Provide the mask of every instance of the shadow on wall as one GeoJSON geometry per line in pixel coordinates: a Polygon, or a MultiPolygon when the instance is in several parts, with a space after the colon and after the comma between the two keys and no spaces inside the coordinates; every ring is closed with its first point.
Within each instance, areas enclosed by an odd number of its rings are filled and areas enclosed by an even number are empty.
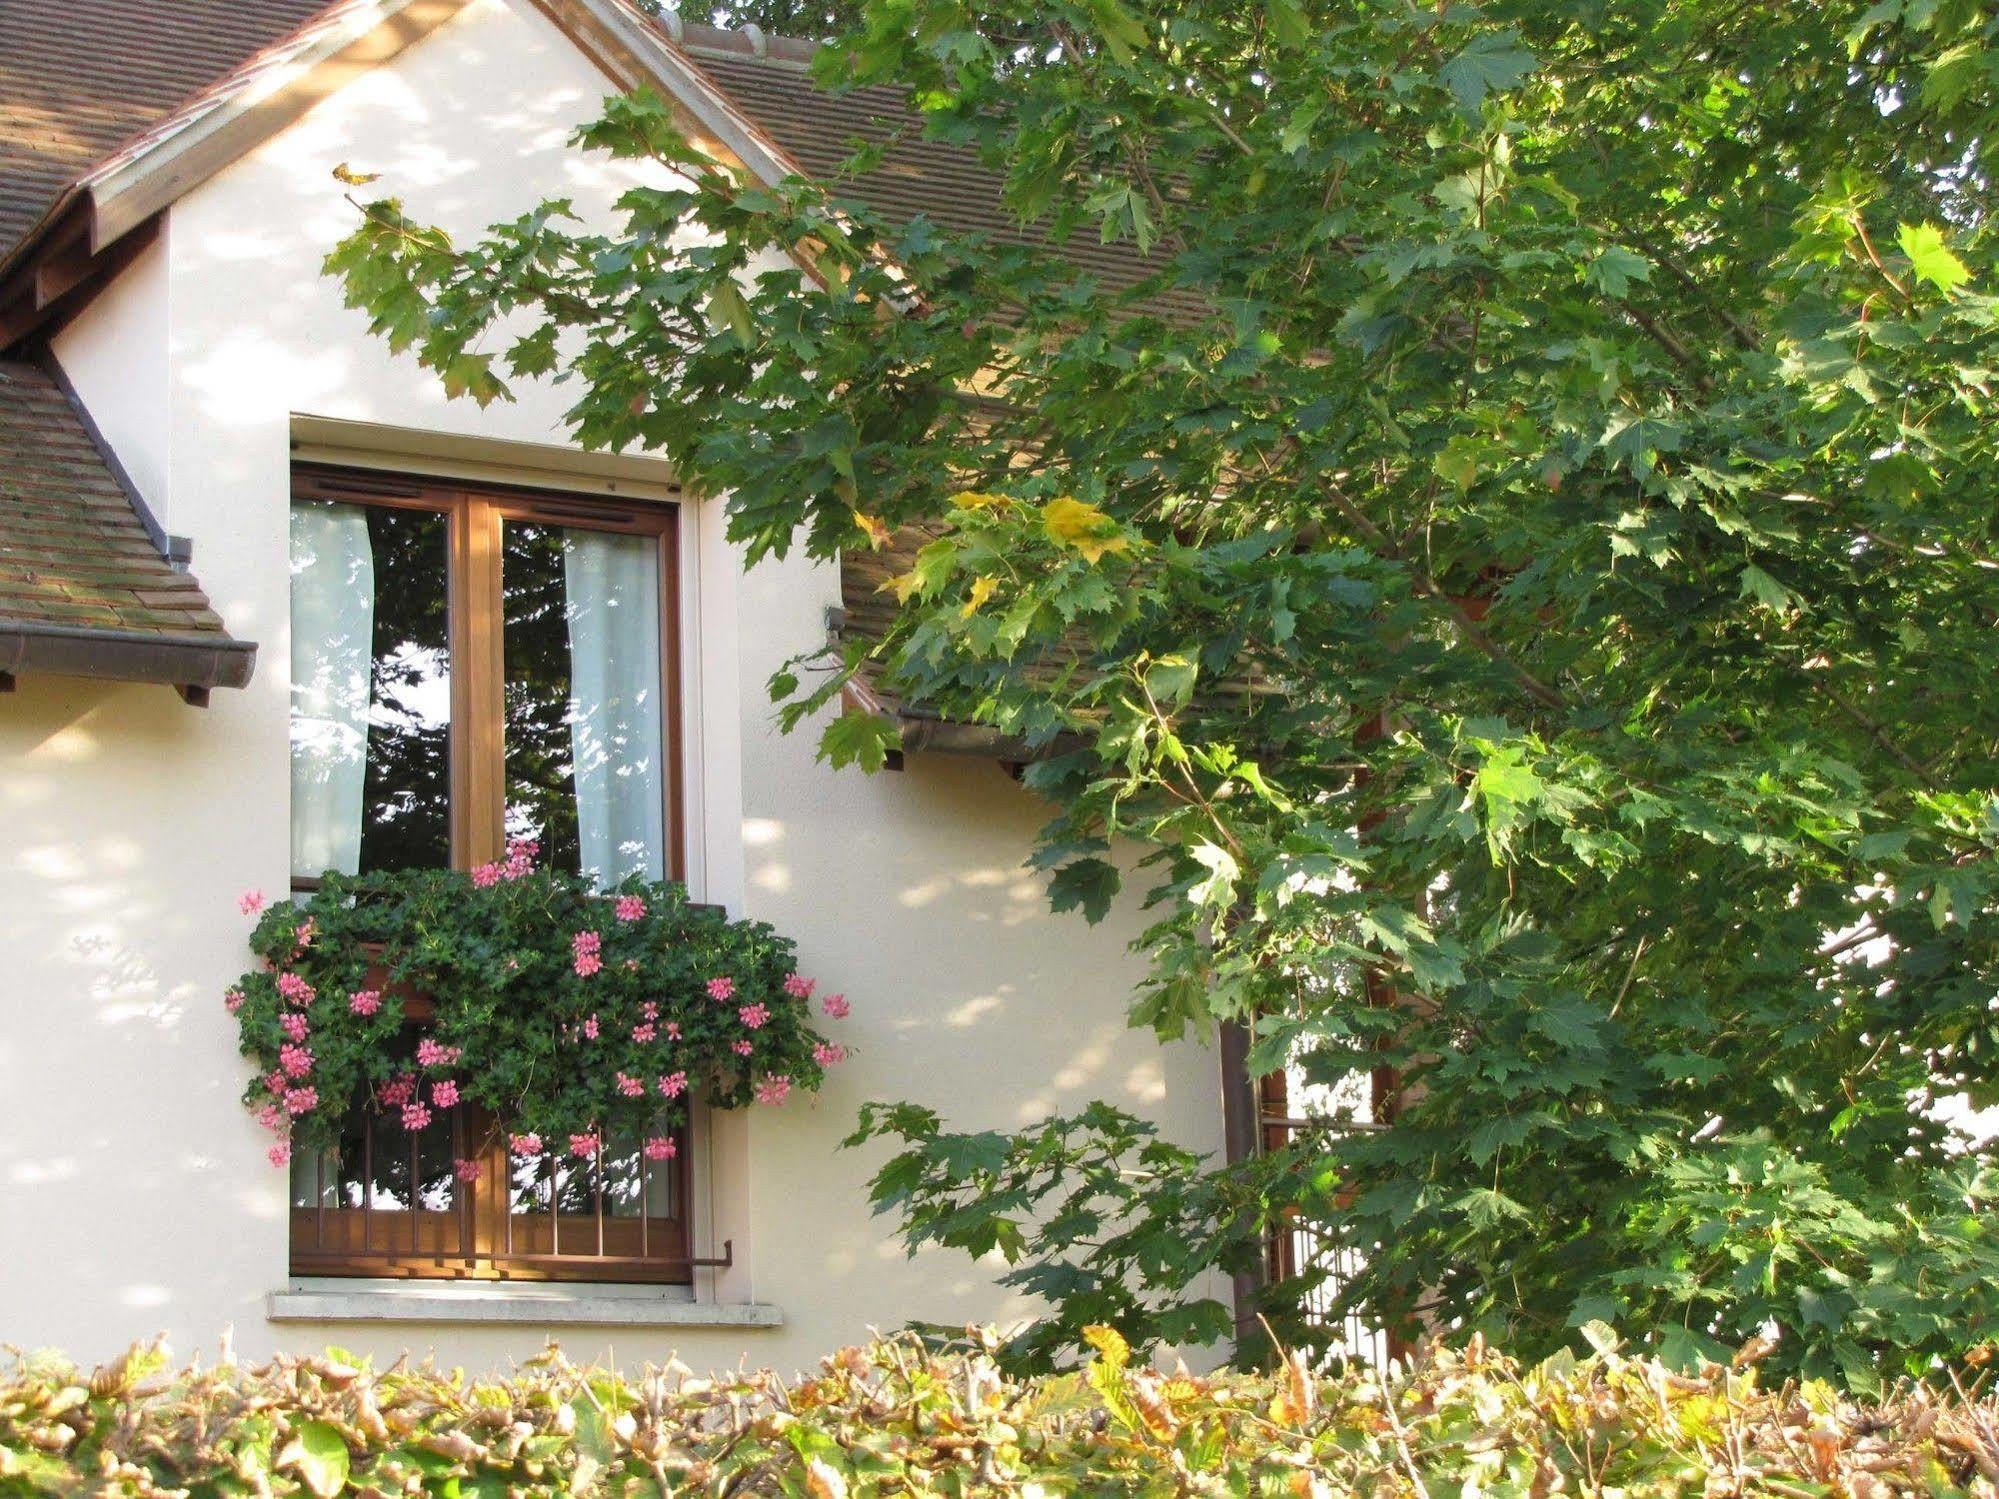
{"type": "Polygon", "coordinates": [[[0,710],[0,821],[7,829],[7,857],[0,871],[0,999],[0,1137],[8,1148],[0,1167],[0,1262],[8,1265],[5,1311],[31,1324],[0,1329],[4,1339],[114,1346],[150,1329],[187,1296],[216,1304],[241,1293],[241,1272],[216,1240],[257,1243],[279,1230],[283,1189],[253,1172],[257,1141],[238,1100],[244,1079],[230,1024],[205,974],[240,971],[248,958],[241,915],[181,893],[210,891],[239,856],[226,767],[212,769],[216,711],[191,711],[168,688],[51,678],[25,679],[0,710]]]}
{"type": "MultiPolygon", "coordinates": [[[[858,1209],[884,1147],[826,1157],[811,1145],[845,1133],[862,1101],[895,1099],[935,1106],[953,1127],[1015,1129],[1102,1097],[1159,1119],[1166,1132],[1199,1148],[1219,1147],[1218,1104],[1212,1057],[1197,1046],[1160,1046],[1127,1026],[1125,1008],[1142,968],[1125,947],[1143,926],[1130,901],[1099,926],[1048,909],[1044,877],[1023,865],[1048,807],[989,762],[912,755],[904,772],[871,777],[809,769],[797,787],[764,785],[756,795],[775,814],[745,824],[752,911],[798,937],[803,953],[838,953],[845,967],[821,977],[851,993],[860,1051],[805,1108],[756,1121],[759,1143],[778,1142],[760,1165],[772,1178],[759,1189],[814,1224],[811,1257],[820,1266],[809,1291],[897,1323],[911,1317],[962,1323],[970,1306],[1005,1321],[1032,1314],[1031,1299],[992,1288],[1000,1264],[976,1264],[954,1251],[924,1250],[908,1269],[892,1216],[869,1220],[858,1209]]],[[[810,762],[812,736],[803,729],[787,746],[766,743],[763,751],[810,762]]]]}

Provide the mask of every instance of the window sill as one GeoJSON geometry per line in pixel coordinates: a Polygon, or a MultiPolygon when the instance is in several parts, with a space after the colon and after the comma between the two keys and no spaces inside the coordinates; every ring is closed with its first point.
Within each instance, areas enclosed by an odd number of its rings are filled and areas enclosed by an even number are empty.
{"type": "Polygon", "coordinates": [[[615,1288],[513,1284],[500,1286],[428,1285],[411,1287],[305,1282],[265,1295],[266,1316],[275,1323],[445,1323],[461,1325],[658,1327],[760,1329],[782,1327],[782,1310],[773,1304],[696,1302],[682,1289],[619,1290],[615,1288]]]}

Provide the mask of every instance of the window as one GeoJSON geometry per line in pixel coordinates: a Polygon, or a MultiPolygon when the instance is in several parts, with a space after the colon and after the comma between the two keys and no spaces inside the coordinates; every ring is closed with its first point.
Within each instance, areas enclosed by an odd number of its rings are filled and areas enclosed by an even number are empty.
{"type": "MultiPolygon", "coordinates": [[[[295,472],[291,516],[291,844],[294,887],[310,888],[321,874],[451,865],[465,869],[501,857],[510,838],[535,839],[542,860],[610,883],[635,872],[656,879],[680,876],[677,775],[673,507],[315,468],[295,472]]],[[[652,1280],[688,1279],[686,1148],[669,1163],[644,1160],[637,1141],[610,1140],[594,1163],[511,1159],[503,1123],[465,1107],[436,1111],[429,1129],[411,1134],[390,1111],[357,1106],[336,1149],[294,1158],[291,1261],[294,1273],[652,1280]]],[[[422,995],[404,996],[412,1048],[425,1017],[422,995]]]]}

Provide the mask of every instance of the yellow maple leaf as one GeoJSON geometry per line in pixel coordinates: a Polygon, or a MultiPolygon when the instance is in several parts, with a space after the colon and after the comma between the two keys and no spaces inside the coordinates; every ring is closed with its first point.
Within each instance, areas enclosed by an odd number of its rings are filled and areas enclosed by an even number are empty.
{"type": "Polygon", "coordinates": [[[957,508],[968,509],[977,509],[991,507],[1003,507],[1013,503],[1008,496],[971,490],[962,490],[950,496],[949,503],[957,508]]]}
{"type": "Polygon", "coordinates": [[[871,549],[878,551],[890,542],[891,534],[887,526],[878,518],[855,509],[851,512],[855,522],[868,538],[871,549]]]}
{"type": "Polygon", "coordinates": [[[920,580],[914,569],[888,578],[878,586],[876,592],[887,592],[892,590],[896,595],[898,603],[906,603],[919,586],[920,580]]]}
{"type": "Polygon", "coordinates": [[[1126,1339],[1113,1327],[1101,1324],[1091,1324],[1082,1329],[1084,1340],[1109,1364],[1120,1367],[1128,1361],[1130,1350],[1126,1339]]]}
{"type": "Polygon", "coordinates": [[[968,618],[975,614],[992,595],[998,586],[995,579],[985,576],[980,576],[973,581],[968,602],[962,607],[961,617],[968,618]]]}
{"type": "Polygon", "coordinates": [[[1068,496],[1062,496],[1050,501],[1043,509],[1043,525],[1048,536],[1058,544],[1072,547],[1094,566],[1106,552],[1124,553],[1129,547],[1129,539],[1115,533],[1116,521],[1099,508],[1068,496]]]}

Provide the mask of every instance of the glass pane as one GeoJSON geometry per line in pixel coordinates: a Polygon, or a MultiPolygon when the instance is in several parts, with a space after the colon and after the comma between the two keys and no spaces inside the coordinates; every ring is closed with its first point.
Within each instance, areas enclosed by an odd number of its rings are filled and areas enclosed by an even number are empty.
{"type": "Polygon", "coordinates": [[[665,870],[665,782],[658,542],[653,538],[509,521],[503,531],[503,570],[507,837],[535,839],[547,864],[588,873],[607,885],[635,872],[659,880],[665,870]]]}
{"type": "MultiPolygon", "coordinates": [[[[458,1110],[432,1107],[427,1125],[415,1133],[405,1128],[398,1103],[379,1100],[375,1105],[350,1107],[343,1116],[338,1144],[318,1152],[298,1152],[292,1163],[292,1205],[356,1209],[366,1206],[378,1212],[403,1212],[412,1206],[431,1213],[449,1210],[456,1200],[454,1132],[458,1110]]],[[[405,1031],[395,1043],[395,1052],[409,1059],[408,1079],[421,1077],[414,1060],[417,1033],[405,1031]]],[[[409,1247],[385,1224],[370,1247],[379,1251],[397,1252],[409,1247]]]]}
{"type": "MultiPolygon", "coordinates": [[[[558,1151],[539,1157],[510,1159],[510,1208],[517,1217],[548,1214],[552,1187],[563,1215],[594,1216],[600,1171],[607,1219],[638,1218],[642,1202],[647,1216],[661,1218],[677,1216],[677,1176],[674,1159],[646,1159],[640,1138],[611,1133],[598,1160],[582,1160],[558,1151]]],[[[565,1251],[578,1254],[594,1247],[578,1241],[564,1244],[565,1251]]],[[[667,1131],[664,1120],[657,1128],[667,1131]]],[[[683,1147],[676,1136],[676,1149],[683,1147]]]]}
{"type": "Polygon", "coordinates": [[[438,512],[302,501],[292,511],[292,859],[294,875],[440,866],[449,863],[449,674],[446,518],[438,512]]]}

